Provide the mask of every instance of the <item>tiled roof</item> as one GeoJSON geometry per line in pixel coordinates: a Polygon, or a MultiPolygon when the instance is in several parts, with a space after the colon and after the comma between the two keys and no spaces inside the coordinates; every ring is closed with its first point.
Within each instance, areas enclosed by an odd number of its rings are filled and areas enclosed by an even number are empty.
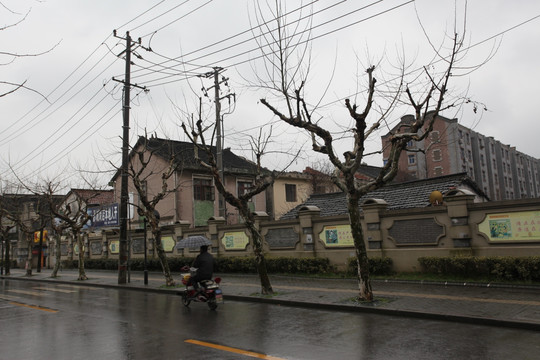
{"type": "Polygon", "coordinates": [[[113,190],[105,190],[83,189],[71,189],[70,193],[71,192],[77,195],[81,199],[85,202],[88,202],[94,205],[102,205],[109,204],[113,203],[114,199],[114,194],[113,190]]]}
{"type": "MultiPolygon", "coordinates": [[[[194,145],[190,142],[184,142],[165,139],[154,138],[148,138],[148,149],[155,152],[159,156],[167,160],[174,154],[177,163],[180,169],[194,169],[207,171],[207,169],[201,166],[195,158],[194,145]]],[[[257,170],[256,164],[241,157],[235,154],[228,148],[223,150],[223,162],[225,172],[234,173],[240,173],[255,174],[257,170]]],[[[206,162],[208,158],[204,151],[199,150],[199,157],[206,162]]],[[[142,143],[145,137],[140,137],[138,143],[142,143]]],[[[216,154],[216,148],[212,147],[213,154],[216,154]]]]}
{"type": "MultiPolygon", "coordinates": [[[[390,184],[367,194],[360,199],[360,204],[363,204],[365,200],[372,198],[383,199],[388,203],[388,210],[415,208],[430,206],[429,196],[433,191],[437,190],[444,194],[451,189],[460,188],[469,190],[476,194],[485,200],[488,200],[486,196],[468,176],[464,173],[428,179],[394,184],[390,184]]],[[[338,193],[322,194],[312,195],[305,203],[298,206],[281,217],[280,219],[292,219],[298,217],[298,210],[304,206],[317,206],[321,211],[320,216],[324,216],[343,215],[347,213],[346,193],[340,192],[338,193]]]]}

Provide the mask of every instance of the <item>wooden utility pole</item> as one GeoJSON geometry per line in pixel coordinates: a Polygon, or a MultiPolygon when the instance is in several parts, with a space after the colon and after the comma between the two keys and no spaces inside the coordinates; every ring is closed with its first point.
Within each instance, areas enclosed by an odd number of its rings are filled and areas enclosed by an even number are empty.
{"type": "MultiPolygon", "coordinates": [[[[220,85],[223,83],[227,84],[228,78],[223,77],[220,81],[219,77],[220,73],[224,71],[224,69],[220,67],[214,67],[212,71],[205,74],[205,77],[209,78],[213,77],[214,81],[214,85],[209,89],[214,88],[214,92],[216,128],[216,157],[219,176],[224,185],[225,183],[224,174],[223,153],[224,135],[222,132],[221,100],[225,98],[235,97],[235,94],[228,94],[220,98],[220,85]]],[[[218,196],[218,212],[220,217],[226,218],[226,204],[223,196],[220,192],[218,196]]]]}
{"type": "MultiPolygon", "coordinates": [[[[118,284],[125,284],[127,280],[128,254],[127,226],[128,216],[128,203],[129,199],[128,188],[128,173],[129,151],[129,121],[130,99],[130,90],[131,86],[146,89],[130,83],[131,55],[133,45],[140,46],[141,39],[138,43],[133,44],[129,32],[126,32],[126,49],[117,56],[125,55],[125,77],[124,81],[119,81],[113,78],[113,80],[124,83],[123,97],[123,126],[122,149],[121,182],[120,211],[119,209],[120,223],[119,246],[118,279],[118,284]]],[[[113,33],[116,38],[116,29],[113,33]]]]}

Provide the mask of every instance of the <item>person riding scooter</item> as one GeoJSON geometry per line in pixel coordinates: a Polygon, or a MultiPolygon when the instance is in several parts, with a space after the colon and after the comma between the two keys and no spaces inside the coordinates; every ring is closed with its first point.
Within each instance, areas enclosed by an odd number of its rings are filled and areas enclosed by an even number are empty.
{"type": "Polygon", "coordinates": [[[200,247],[200,253],[193,262],[192,267],[197,268],[196,273],[189,278],[187,285],[196,288],[198,283],[203,280],[211,280],[213,273],[214,269],[215,261],[212,255],[208,251],[208,245],[204,245],[200,247]]]}

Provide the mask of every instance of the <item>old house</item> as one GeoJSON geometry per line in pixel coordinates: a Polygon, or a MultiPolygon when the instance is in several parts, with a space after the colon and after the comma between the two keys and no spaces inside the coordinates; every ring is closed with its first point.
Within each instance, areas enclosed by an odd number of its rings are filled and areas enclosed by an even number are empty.
{"type": "MultiPolygon", "coordinates": [[[[129,168],[141,173],[139,177],[143,182],[143,186],[150,200],[161,191],[166,183],[167,195],[157,205],[156,209],[159,213],[161,225],[169,225],[181,222],[187,222],[195,227],[207,225],[208,219],[219,216],[219,194],[215,186],[210,170],[200,165],[197,155],[205,162],[207,158],[205,153],[197,150],[191,142],[185,142],[166,139],[139,137],[129,156],[129,168]],[[165,180],[161,176],[173,167],[173,174],[165,180]],[[141,160],[147,164],[145,168],[142,164],[141,160]]],[[[252,185],[257,174],[257,167],[255,163],[235,154],[229,149],[223,149],[223,159],[225,186],[231,192],[236,195],[240,194],[252,185]]],[[[137,213],[136,208],[142,206],[131,177],[128,181],[128,190],[130,197],[130,206],[133,210],[129,211],[132,224],[139,227],[142,222],[137,213]]],[[[225,207],[224,218],[228,224],[236,224],[242,221],[239,216],[237,210],[229,204],[220,204],[225,207]]],[[[266,211],[266,201],[265,194],[261,193],[253,198],[251,204],[253,211],[266,211]]],[[[114,189],[115,202],[120,202],[121,182],[119,170],[112,179],[111,184],[114,189]]]]}

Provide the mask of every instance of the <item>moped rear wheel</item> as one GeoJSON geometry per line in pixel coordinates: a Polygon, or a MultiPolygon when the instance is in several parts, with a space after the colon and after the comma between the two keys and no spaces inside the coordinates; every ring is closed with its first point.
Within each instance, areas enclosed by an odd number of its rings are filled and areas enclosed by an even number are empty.
{"type": "Polygon", "coordinates": [[[209,298],[207,303],[209,308],[211,309],[209,310],[215,310],[217,307],[218,306],[216,301],[215,297],[210,297],[212,298],[209,298]]]}
{"type": "Polygon", "coordinates": [[[182,301],[183,305],[187,307],[187,305],[188,307],[191,301],[187,293],[188,292],[184,292],[182,295],[182,301]]]}

